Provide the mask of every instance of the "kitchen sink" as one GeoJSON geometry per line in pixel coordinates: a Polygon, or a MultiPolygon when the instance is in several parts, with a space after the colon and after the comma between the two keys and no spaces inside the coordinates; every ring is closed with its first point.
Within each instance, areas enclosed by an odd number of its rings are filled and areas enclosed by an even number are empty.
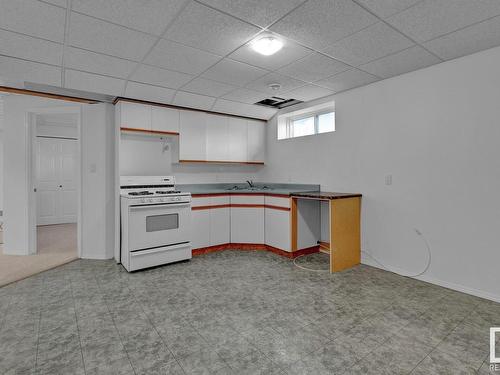
{"type": "Polygon", "coordinates": [[[267,186],[256,186],[252,187],[240,186],[235,185],[235,186],[228,188],[224,189],[230,191],[267,191],[272,190],[274,189],[267,186]]]}

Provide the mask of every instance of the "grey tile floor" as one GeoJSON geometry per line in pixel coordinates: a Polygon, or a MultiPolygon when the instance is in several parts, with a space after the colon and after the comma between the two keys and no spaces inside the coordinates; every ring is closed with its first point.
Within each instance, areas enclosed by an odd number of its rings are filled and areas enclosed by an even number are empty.
{"type": "MultiPolygon", "coordinates": [[[[500,305],[477,298],[365,266],[332,275],[299,270],[287,259],[265,252],[226,251],[197,257],[190,261],[130,274],[112,261],[79,260],[0,289],[0,374],[348,374],[489,374],[489,326],[500,326],[500,305]]],[[[323,255],[314,255],[309,261],[317,267],[323,255]]],[[[307,259],[301,258],[301,265],[307,264],[307,259]]]]}

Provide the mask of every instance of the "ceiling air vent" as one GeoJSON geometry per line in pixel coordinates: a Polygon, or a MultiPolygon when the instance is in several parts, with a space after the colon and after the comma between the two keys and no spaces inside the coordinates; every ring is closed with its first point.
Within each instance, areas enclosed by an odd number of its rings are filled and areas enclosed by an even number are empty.
{"type": "Polygon", "coordinates": [[[300,103],[302,103],[302,101],[294,99],[286,99],[274,96],[273,97],[265,99],[255,103],[256,105],[260,105],[279,109],[291,106],[300,103]]]}

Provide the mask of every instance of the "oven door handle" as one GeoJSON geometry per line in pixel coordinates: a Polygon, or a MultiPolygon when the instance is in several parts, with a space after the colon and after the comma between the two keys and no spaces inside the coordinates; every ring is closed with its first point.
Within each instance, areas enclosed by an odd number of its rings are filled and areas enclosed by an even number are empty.
{"type": "Polygon", "coordinates": [[[186,243],[183,243],[166,247],[156,248],[152,249],[142,250],[130,252],[130,256],[139,256],[147,254],[151,254],[172,250],[189,247],[191,243],[187,242],[184,242],[186,243]]]}
{"type": "Polygon", "coordinates": [[[166,208],[181,207],[190,206],[190,202],[184,202],[182,203],[170,203],[150,204],[144,204],[132,205],[131,204],[130,209],[136,211],[143,209],[149,209],[166,208]]]}

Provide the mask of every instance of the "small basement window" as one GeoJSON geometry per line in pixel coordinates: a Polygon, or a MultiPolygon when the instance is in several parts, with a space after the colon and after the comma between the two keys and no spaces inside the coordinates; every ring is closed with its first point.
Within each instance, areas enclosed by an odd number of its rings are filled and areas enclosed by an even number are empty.
{"type": "Polygon", "coordinates": [[[331,132],[335,131],[335,111],[331,108],[314,111],[310,108],[307,112],[303,111],[298,111],[286,114],[278,117],[278,139],[286,139],[331,132]]]}

